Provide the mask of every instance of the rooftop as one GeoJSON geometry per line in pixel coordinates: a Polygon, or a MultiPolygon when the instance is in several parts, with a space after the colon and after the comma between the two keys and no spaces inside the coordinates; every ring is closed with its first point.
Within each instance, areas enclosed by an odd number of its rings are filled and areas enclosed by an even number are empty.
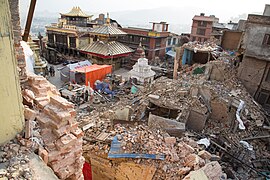
{"type": "Polygon", "coordinates": [[[133,52],[133,50],[127,46],[126,46],[121,43],[114,41],[108,42],[106,43],[101,41],[97,41],[80,49],[81,51],[86,52],[92,54],[101,55],[106,57],[110,57],[120,55],[129,53],[133,52]]]}
{"type": "Polygon", "coordinates": [[[215,23],[217,22],[213,23],[213,27],[223,29],[227,29],[232,30],[236,29],[236,28],[238,24],[236,23],[215,23]]]}
{"type": "Polygon", "coordinates": [[[71,11],[65,14],[59,13],[63,16],[67,16],[78,17],[85,17],[86,18],[91,17],[94,15],[89,15],[83,12],[80,7],[73,7],[71,11]]]}
{"type": "Polygon", "coordinates": [[[95,28],[90,31],[90,33],[97,35],[116,36],[119,35],[124,35],[128,34],[118,28],[114,26],[111,24],[110,23],[109,13],[107,13],[107,15],[106,24],[103,25],[99,27],[95,28]]]}
{"type": "Polygon", "coordinates": [[[196,15],[193,17],[193,20],[199,21],[203,21],[214,22],[215,21],[215,17],[206,16],[202,16],[196,15]]]}
{"type": "Polygon", "coordinates": [[[148,31],[152,31],[152,29],[145,28],[133,27],[129,27],[125,28],[122,29],[131,29],[135,30],[148,31]]]}
{"type": "Polygon", "coordinates": [[[126,33],[125,32],[110,24],[106,24],[100,27],[95,28],[90,31],[90,33],[98,35],[106,35],[111,36],[120,35],[124,35],[128,34],[126,33]]]}

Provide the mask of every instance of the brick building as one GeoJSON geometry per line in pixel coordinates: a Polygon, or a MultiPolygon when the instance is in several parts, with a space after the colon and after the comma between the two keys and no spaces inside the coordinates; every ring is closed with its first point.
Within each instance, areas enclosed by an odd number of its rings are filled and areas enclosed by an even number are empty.
{"type": "Polygon", "coordinates": [[[191,36],[191,41],[195,41],[204,42],[210,39],[213,27],[214,26],[212,25],[220,20],[213,15],[207,16],[206,17],[204,13],[201,13],[199,16],[197,15],[194,16],[192,26],[191,33],[190,38],[191,36]]]}
{"type": "Polygon", "coordinates": [[[155,57],[160,57],[162,60],[165,56],[166,52],[166,46],[167,38],[168,38],[170,34],[168,30],[168,25],[166,22],[154,23],[153,21],[152,25],[152,29],[139,28],[131,27],[126,28],[122,28],[123,31],[127,33],[127,36],[119,37],[118,41],[126,45],[135,50],[139,45],[140,41],[145,50],[145,54],[146,58],[150,60],[154,60],[155,57]]]}
{"type": "Polygon", "coordinates": [[[270,15],[269,11],[270,6],[266,4],[264,15],[259,15],[249,14],[246,23],[245,32],[243,42],[244,55],[238,71],[238,75],[241,80],[246,87],[250,94],[255,97],[256,100],[266,108],[270,110],[270,50],[269,52],[270,44],[270,15]]]}

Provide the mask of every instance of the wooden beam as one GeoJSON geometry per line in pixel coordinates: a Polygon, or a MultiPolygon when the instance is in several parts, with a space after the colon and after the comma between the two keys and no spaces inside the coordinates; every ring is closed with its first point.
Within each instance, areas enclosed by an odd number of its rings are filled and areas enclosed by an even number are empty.
{"type": "Polygon", "coordinates": [[[22,40],[23,38],[23,41],[27,42],[29,35],[32,22],[34,12],[36,3],[36,0],[31,0],[30,7],[28,13],[27,21],[25,27],[24,34],[22,40]]]}

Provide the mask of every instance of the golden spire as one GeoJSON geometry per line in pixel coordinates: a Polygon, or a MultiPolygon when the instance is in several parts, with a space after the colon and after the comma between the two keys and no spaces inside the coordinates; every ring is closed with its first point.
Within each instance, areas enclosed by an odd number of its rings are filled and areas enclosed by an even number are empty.
{"type": "Polygon", "coordinates": [[[107,13],[106,25],[107,23],[109,26],[110,22],[109,13],[107,13]]]}

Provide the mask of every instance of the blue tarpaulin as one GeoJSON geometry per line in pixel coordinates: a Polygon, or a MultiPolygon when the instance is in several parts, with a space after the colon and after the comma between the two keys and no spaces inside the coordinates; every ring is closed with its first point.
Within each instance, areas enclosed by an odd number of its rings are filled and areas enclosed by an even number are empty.
{"type": "Polygon", "coordinates": [[[117,140],[119,139],[117,138],[119,135],[118,136],[116,135],[113,139],[112,144],[111,142],[111,147],[108,156],[108,158],[136,158],[153,159],[164,160],[165,158],[166,157],[162,154],[158,155],[152,154],[145,154],[129,153],[123,153],[123,151],[121,147],[121,142],[117,140]]]}
{"type": "Polygon", "coordinates": [[[170,50],[165,54],[171,56],[171,57],[175,57],[176,56],[176,52],[175,52],[171,50],[170,50]]]}

